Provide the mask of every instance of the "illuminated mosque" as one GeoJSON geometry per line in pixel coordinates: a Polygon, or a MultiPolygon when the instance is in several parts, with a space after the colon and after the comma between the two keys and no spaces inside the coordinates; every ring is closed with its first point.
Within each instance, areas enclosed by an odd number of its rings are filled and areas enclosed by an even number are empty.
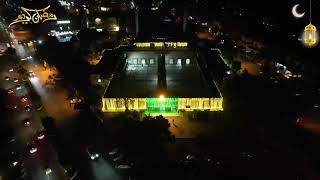
{"type": "Polygon", "coordinates": [[[183,111],[223,111],[223,98],[218,87],[213,79],[202,70],[198,61],[201,57],[198,52],[189,47],[188,42],[135,42],[133,48],[121,52],[120,61],[117,66],[117,70],[113,75],[112,79],[108,86],[102,99],[102,112],[123,112],[127,110],[133,110],[145,112],[145,114],[174,114],[183,111]]]}
{"type": "Polygon", "coordinates": [[[186,32],[188,8],[184,8],[184,12],[182,23],[180,28],[176,26],[173,19],[165,15],[159,15],[157,12],[145,7],[136,8],[135,15],[135,25],[137,37],[131,47],[125,49],[120,51],[117,60],[116,71],[112,74],[112,78],[102,98],[102,112],[123,112],[127,110],[134,110],[148,114],[176,114],[180,112],[197,111],[223,111],[223,98],[217,85],[212,76],[204,71],[203,64],[200,63],[204,58],[201,53],[194,49],[190,42],[186,41],[185,37],[178,37],[186,32]],[[145,16],[159,17],[150,19],[142,17],[141,10],[145,16]]]}

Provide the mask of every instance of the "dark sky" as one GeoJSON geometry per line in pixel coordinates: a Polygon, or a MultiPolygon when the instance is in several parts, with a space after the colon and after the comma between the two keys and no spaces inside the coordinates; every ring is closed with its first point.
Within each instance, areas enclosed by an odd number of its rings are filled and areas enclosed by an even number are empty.
{"type": "MultiPolygon", "coordinates": [[[[304,28],[309,22],[309,0],[254,0],[256,1],[244,0],[241,1],[237,0],[230,0],[231,4],[247,9],[252,17],[258,22],[261,17],[265,17],[269,19],[277,25],[277,30],[276,34],[280,36],[284,36],[292,34],[299,34],[303,32],[304,28]],[[292,7],[296,4],[300,4],[298,11],[306,13],[304,17],[300,19],[297,19],[292,16],[291,11],[292,7]]],[[[319,54],[319,44],[314,48],[305,48],[300,42],[296,41],[283,41],[276,38],[268,37],[270,41],[273,41],[276,45],[275,46],[279,51],[283,51],[285,55],[296,54],[302,55],[303,61],[313,63],[320,64],[320,60],[316,58],[319,54]],[[290,47],[292,45],[295,47],[290,47]]],[[[312,24],[316,26],[320,33],[320,0],[312,0],[312,24]]],[[[215,3],[212,0],[211,3],[215,3]]]]}
{"type": "MultiPolygon", "coordinates": [[[[257,15],[258,16],[264,16],[269,18],[276,22],[281,23],[285,26],[289,25],[293,25],[299,26],[300,24],[304,24],[308,23],[309,13],[309,0],[257,0],[253,1],[247,0],[229,0],[233,3],[236,4],[240,7],[242,6],[246,8],[253,16],[257,15]],[[292,16],[291,11],[292,7],[296,4],[300,4],[299,9],[300,12],[305,12],[306,14],[304,18],[300,19],[296,19],[292,16]]],[[[320,27],[320,0],[312,0],[312,8],[313,24],[320,27]]]]}
{"type": "MultiPolygon", "coordinates": [[[[232,7],[248,10],[247,11],[252,19],[257,21],[261,21],[261,18],[265,18],[276,25],[279,36],[284,36],[292,34],[297,34],[302,33],[304,28],[309,22],[309,0],[227,0],[232,7]],[[294,18],[291,13],[291,8],[296,4],[300,4],[299,11],[307,13],[304,18],[298,19],[294,18]]],[[[320,30],[320,0],[312,0],[312,15],[313,19],[312,23],[320,30]]],[[[48,4],[46,0],[19,0],[23,6],[30,7],[38,8],[42,8],[48,4]]],[[[200,11],[207,12],[214,11],[214,7],[217,5],[219,0],[197,0],[206,2],[205,5],[200,11]]],[[[315,48],[311,50],[304,49],[299,53],[304,53],[308,56],[312,57],[317,54],[316,52],[320,48],[315,48]]],[[[186,1],[184,0],[167,0],[171,3],[181,8],[186,1]]],[[[278,38],[268,38],[270,40],[276,42],[278,38]]],[[[248,30],[254,32],[255,34],[255,30],[249,26],[248,30]]],[[[301,46],[296,41],[297,47],[301,46]]],[[[51,0],[53,3],[56,0],[51,0]]],[[[290,51],[294,52],[294,50],[288,50],[290,51]]],[[[278,47],[283,47],[282,45],[278,47]]],[[[194,1],[196,0],[189,0],[194,1]]]]}

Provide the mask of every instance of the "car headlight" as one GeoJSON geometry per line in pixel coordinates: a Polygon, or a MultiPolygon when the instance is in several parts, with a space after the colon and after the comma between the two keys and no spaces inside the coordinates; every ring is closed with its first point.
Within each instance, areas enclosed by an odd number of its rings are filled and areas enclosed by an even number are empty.
{"type": "Polygon", "coordinates": [[[14,166],[18,165],[18,161],[15,161],[11,164],[14,166]]]}

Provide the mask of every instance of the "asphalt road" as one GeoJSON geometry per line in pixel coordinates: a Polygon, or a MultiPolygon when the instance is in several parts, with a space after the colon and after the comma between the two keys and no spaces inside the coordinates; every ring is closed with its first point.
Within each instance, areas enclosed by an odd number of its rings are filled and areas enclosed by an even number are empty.
{"type": "Polygon", "coordinates": [[[18,73],[13,68],[13,72],[5,71],[0,73],[0,78],[1,88],[6,89],[12,89],[14,92],[10,94],[7,94],[6,98],[8,107],[8,118],[14,130],[15,137],[15,141],[18,145],[16,149],[10,149],[20,154],[22,158],[21,161],[23,162],[26,175],[33,180],[42,180],[49,175],[44,172],[39,170],[35,170],[35,166],[38,169],[52,168],[51,179],[61,180],[65,179],[65,175],[62,170],[54,151],[49,144],[37,146],[38,151],[33,154],[30,153],[28,144],[32,143],[35,139],[36,133],[44,130],[41,120],[43,113],[42,111],[39,111],[34,108],[33,102],[30,101],[29,90],[25,84],[28,81],[23,82],[18,73]],[[42,156],[47,158],[41,160],[38,158],[33,158],[40,154],[44,154],[42,156]],[[31,105],[31,111],[26,111],[24,107],[27,105],[31,105]],[[24,119],[30,119],[30,124],[24,124],[24,119]],[[21,101],[22,96],[28,97],[25,102],[21,101]],[[21,89],[16,89],[17,84],[21,85],[21,89]],[[19,82],[13,82],[13,78],[17,78],[19,82]],[[43,161],[49,162],[44,167],[43,161]],[[9,80],[5,80],[5,76],[9,76],[9,80]]]}
{"type": "Polygon", "coordinates": [[[29,70],[34,72],[36,78],[32,79],[31,82],[33,86],[36,91],[41,97],[42,103],[45,108],[48,115],[54,118],[57,125],[62,126],[67,123],[71,123],[69,121],[75,118],[79,114],[79,110],[74,110],[72,105],[70,105],[68,98],[68,94],[67,90],[58,85],[55,81],[48,78],[50,76],[56,75],[59,73],[53,68],[45,68],[40,65],[34,66],[29,66],[29,70]],[[50,82],[52,83],[45,83],[50,82]]]}

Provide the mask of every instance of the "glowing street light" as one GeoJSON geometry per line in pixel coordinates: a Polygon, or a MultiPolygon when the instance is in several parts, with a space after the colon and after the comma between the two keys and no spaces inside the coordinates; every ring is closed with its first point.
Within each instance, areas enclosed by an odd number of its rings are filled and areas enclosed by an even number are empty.
{"type": "Polygon", "coordinates": [[[102,19],[100,18],[96,18],[95,21],[96,24],[101,24],[102,23],[102,19]]]}
{"type": "Polygon", "coordinates": [[[113,27],[114,31],[118,32],[120,29],[120,27],[119,26],[115,26],[113,27]]]}
{"type": "Polygon", "coordinates": [[[48,175],[52,173],[52,170],[49,168],[47,168],[46,171],[46,175],[48,175]]]}
{"type": "Polygon", "coordinates": [[[164,102],[165,100],[165,96],[164,95],[160,95],[159,98],[159,102],[164,102]]]}
{"type": "Polygon", "coordinates": [[[101,7],[100,10],[105,12],[110,10],[110,8],[105,7],[101,7]]]}
{"type": "Polygon", "coordinates": [[[14,161],[12,164],[13,166],[17,166],[18,165],[18,161],[14,161]]]}
{"type": "Polygon", "coordinates": [[[70,24],[72,22],[69,20],[61,20],[56,22],[58,23],[56,24],[70,24]]]}
{"type": "Polygon", "coordinates": [[[37,152],[37,148],[36,147],[32,147],[30,150],[31,155],[32,154],[36,152],[37,152]]]}
{"type": "Polygon", "coordinates": [[[41,133],[37,136],[37,139],[41,140],[45,138],[45,135],[41,133]]]}

